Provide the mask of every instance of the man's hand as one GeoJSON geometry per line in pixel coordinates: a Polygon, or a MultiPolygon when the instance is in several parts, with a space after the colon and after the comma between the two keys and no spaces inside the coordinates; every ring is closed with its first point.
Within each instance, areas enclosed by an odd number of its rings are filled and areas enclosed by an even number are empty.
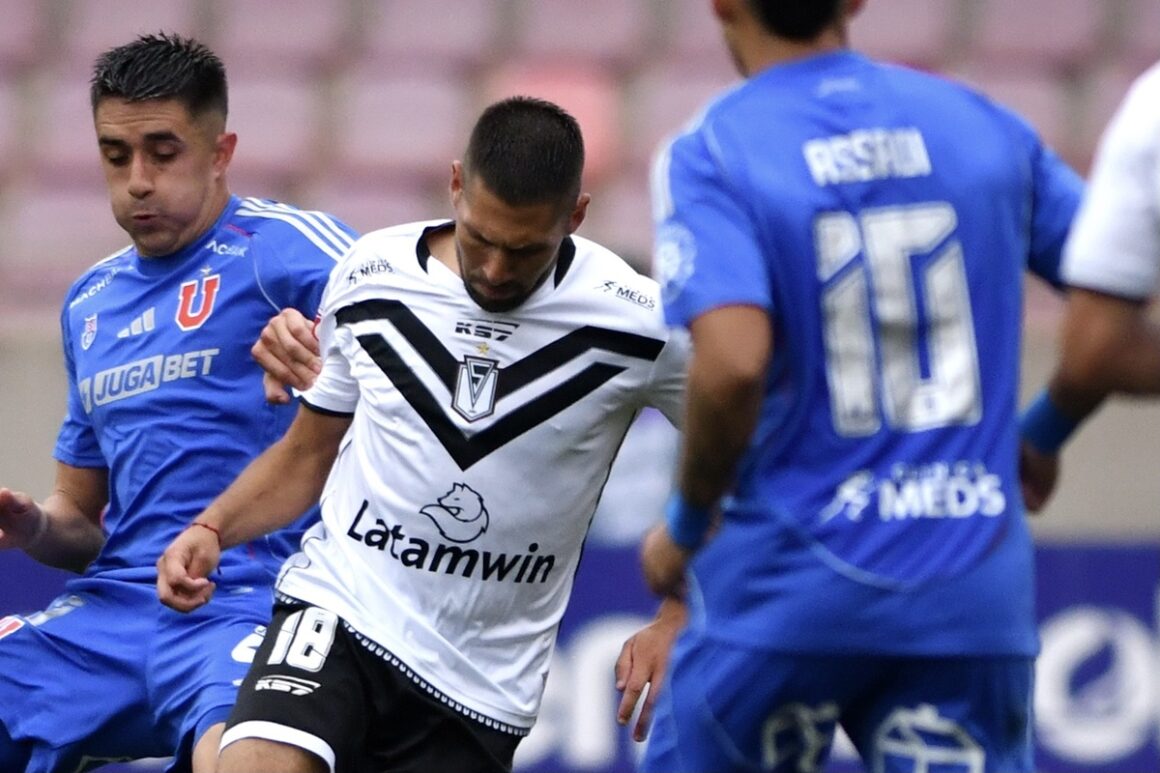
{"type": "Polygon", "coordinates": [[[1044,454],[1025,442],[1020,443],[1020,474],[1022,493],[1026,509],[1031,512],[1038,512],[1044,507],[1054,491],[1059,473],[1059,456],[1044,454]]]}
{"type": "Polygon", "coordinates": [[[655,526],[646,533],[641,547],[641,561],[646,583],[655,594],[662,597],[674,596],[681,599],[684,594],[685,568],[692,553],[673,542],[667,528],[663,523],[655,526]]]}
{"type": "Polygon", "coordinates": [[[655,619],[625,642],[615,666],[616,688],[622,695],[617,714],[617,723],[623,726],[628,724],[646,686],[648,690],[632,732],[634,741],[641,742],[646,739],[656,701],[663,683],[673,642],[684,624],[687,616],[684,604],[677,599],[669,598],[663,601],[655,619]]]}
{"type": "Polygon", "coordinates": [[[157,583],[158,595],[162,603],[180,612],[190,612],[207,603],[212,596],[216,586],[207,576],[219,565],[221,552],[218,534],[215,530],[194,523],[185,529],[170,545],[157,562],[158,576],[157,583]]]}
{"type": "Polygon", "coordinates": [[[314,332],[314,324],[295,309],[286,308],[270,320],[251,350],[252,356],[266,372],[263,381],[267,401],[276,404],[287,404],[291,400],[287,387],[292,387],[301,391],[310,388],[321,369],[322,362],[319,356],[319,344],[314,332]]]}
{"type": "Polygon", "coordinates": [[[27,494],[0,487],[0,549],[26,549],[35,543],[47,528],[47,516],[38,504],[27,494]]]}

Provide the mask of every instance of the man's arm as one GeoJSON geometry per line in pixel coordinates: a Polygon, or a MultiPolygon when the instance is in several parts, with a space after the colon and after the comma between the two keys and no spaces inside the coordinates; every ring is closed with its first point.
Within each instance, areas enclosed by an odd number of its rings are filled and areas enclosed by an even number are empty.
{"type": "Polygon", "coordinates": [[[19,548],[41,563],[79,573],[97,556],[105,540],[100,518],[108,499],[108,473],[106,468],[80,468],[58,462],[53,491],[39,504],[26,494],[0,487],[0,549],[19,548]]]}
{"type": "Polygon", "coordinates": [[[236,480],[195,519],[171,544],[158,561],[158,594],[163,603],[179,611],[188,612],[208,602],[215,585],[206,578],[217,566],[222,550],[254,539],[291,523],[318,500],[344,435],[351,423],[351,417],[324,415],[302,405],[286,434],[246,467],[236,480]]]}
{"type": "Polygon", "coordinates": [[[1082,419],[1095,410],[1104,397],[1112,393],[1147,395],[1160,394],[1160,328],[1148,318],[1148,303],[1076,288],[1069,293],[1063,330],[1061,358],[1050,387],[1053,399],[1058,400],[1061,408],[1072,418],[1082,419]]]}
{"type": "Polygon", "coordinates": [[[642,552],[642,563],[649,586],[660,595],[678,594],[688,558],[709,529],[712,510],[734,482],[737,464],[748,444],[758,420],[773,343],[769,317],[765,310],[751,306],[730,306],[714,309],[696,318],[690,326],[693,348],[688,375],[683,442],[677,482],[678,490],[668,505],[667,524],[655,528],[646,536],[642,552]]]}
{"type": "Polygon", "coordinates": [[[1096,411],[1106,397],[1115,393],[1142,395],[1160,395],[1160,327],[1149,318],[1147,302],[1076,288],[1069,292],[1061,338],[1059,362],[1046,390],[1023,417],[1022,426],[1021,475],[1025,502],[1029,510],[1036,511],[1044,506],[1052,493],[1058,476],[1058,453],[1062,444],[1081,422],[1096,411]]]}
{"type": "Polygon", "coordinates": [[[648,691],[632,730],[634,741],[645,741],[653,712],[667,669],[669,657],[675,639],[687,621],[687,608],[683,601],[667,596],[661,602],[654,620],[628,639],[623,646],[615,666],[616,689],[623,694],[617,710],[617,723],[623,726],[629,723],[647,686],[648,691]]]}

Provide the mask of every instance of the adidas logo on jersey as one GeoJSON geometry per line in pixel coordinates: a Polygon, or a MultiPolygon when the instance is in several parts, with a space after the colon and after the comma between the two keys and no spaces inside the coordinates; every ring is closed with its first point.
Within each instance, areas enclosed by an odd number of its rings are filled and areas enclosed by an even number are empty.
{"type": "Polygon", "coordinates": [[[137,336],[155,329],[155,308],[151,307],[145,312],[131,321],[130,325],[118,331],[116,338],[123,339],[133,336],[137,336]]]}

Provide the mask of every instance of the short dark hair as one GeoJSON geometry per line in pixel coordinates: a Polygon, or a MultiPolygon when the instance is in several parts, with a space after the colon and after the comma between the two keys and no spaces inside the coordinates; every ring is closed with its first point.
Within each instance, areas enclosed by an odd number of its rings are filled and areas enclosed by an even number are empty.
{"type": "Polygon", "coordinates": [[[99,56],[94,63],[90,93],[92,109],[96,109],[101,100],[112,97],[134,102],[158,99],[174,99],[182,103],[192,116],[200,116],[210,111],[219,112],[224,119],[228,110],[227,83],[224,65],[218,56],[201,42],[175,34],[163,33],[142,35],[130,43],[110,49],[99,56]]]}
{"type": "Polygon", "coordinates": [[[797,41],[808,41],[814,39],[827,27],[834,23],[845,0],[747,0],[751,9],[767,30],[779,37],[797,41]]]}
{"type": "Polygon", "coordinates": [[[584,147],[580,126],[574,117],[554,103],[534,97],[518,96],[499,101],[485,109],[472,130],[464,161],[465,175],[479,175],[489,190],[506,203],[517,206],[571,200],[579,195],[584,161],[584,147]]]}

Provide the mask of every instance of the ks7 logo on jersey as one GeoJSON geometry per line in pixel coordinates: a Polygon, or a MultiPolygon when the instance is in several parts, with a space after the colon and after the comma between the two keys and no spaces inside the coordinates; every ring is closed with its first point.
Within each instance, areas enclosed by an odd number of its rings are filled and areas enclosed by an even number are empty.
{"type": "Polygon", "coordinates": [[[220,273],[182,283],[180,290],[180,299],[176,314],[176,322],[183,331],[190,331],[201,327],[212,313],[221,281],[220,273]]]}

